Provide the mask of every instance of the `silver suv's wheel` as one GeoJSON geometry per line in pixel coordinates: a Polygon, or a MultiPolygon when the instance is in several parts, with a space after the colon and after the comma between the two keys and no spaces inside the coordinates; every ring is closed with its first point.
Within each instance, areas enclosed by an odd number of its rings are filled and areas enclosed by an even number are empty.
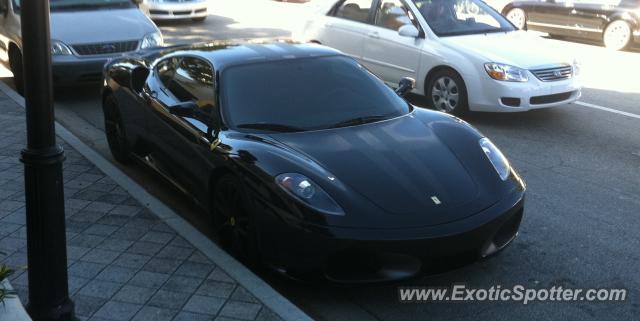
{"type": "Polygon", "coordinates": [[[631,29],[628,23],[622,20],[616,20],[608,25],[605,29],[603,36],[603,41],[605,46],[610,49],[617,50],[621,50],[626,48],[629,44],[631,40],[632,34],[631,29]]]}
{"type": "Polygon", "coordinates": [[[526,25],[526,14],[524,10],[519,8],[514,8],[510,10],[509,11],[506,16],[508,20],[514,24],[517,28],[522,30],[525,29],[526,25]]]}

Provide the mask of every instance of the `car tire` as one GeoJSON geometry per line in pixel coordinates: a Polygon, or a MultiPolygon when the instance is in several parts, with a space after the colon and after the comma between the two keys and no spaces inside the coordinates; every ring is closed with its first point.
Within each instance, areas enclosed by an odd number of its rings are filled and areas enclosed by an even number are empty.
{"type": "Polygon", "coordinates": [[[443,112],[456,115],[462,115],[468,111],[468,100],[466,87],[462,78],[458,73],[451,69],[441,69],[433,74],[427,83],[426,94],[427,99],[432,107],[437,110],[443,112]]]}
{"type": "Polygon", "coordinates": [[[257,231],[253,216],[252,203],[247,197],[246,191],[240,180],[234,175],[230,174],[226,174],[216,181],[213,193],[213,217],[215,230],[222,247],[239,260],[244,263],[250,266],[255,266],[259,264],[260,258],[257,242],[257,231]]]}
{"type": "Polygon", "coordinates": [[[614,50],[622,50],[627,48],[631,42],[632,38],[632,30],[630,26],[626,21],[622,20],[615,20],[607,25],[602,35],[604,44],[606,48],[614,50]]]}
{"type": "Polygon", "coordinates": [[[193,23],[194,22],[201,22],[205,21],[207,17],[205,16],[206,17],[202,17],[192,18],[193,23]]]}
{"type": "Polygon", "coordinates": [[[13,79],[16,90],[20,95],[24,95],[24,79],[23,60],[22,55],[19,49],[14,49],[10,51],[10,56],[9,63],[11,71],[13,74],[13,79]]]}
{"type": "Polygon", "coordinates": [[[519,8],[513,8],[509,10],[505,16],[511,23],[519,29],[522,30],[526,30],[527,26],[526,19],[527,21],[527,16],[525,11],[523,9],[519,8]]]}
{"type": "Polygon", "coordinates": [[[103,103],[103,109],[105,125],[105,129],[108,145],[111,153],[115,160],[122,164],[128,164],[131,160],[130,156],[131,150],[127,138],[121,115],[117,101],[111,93],[105,96],[103,103]]]}

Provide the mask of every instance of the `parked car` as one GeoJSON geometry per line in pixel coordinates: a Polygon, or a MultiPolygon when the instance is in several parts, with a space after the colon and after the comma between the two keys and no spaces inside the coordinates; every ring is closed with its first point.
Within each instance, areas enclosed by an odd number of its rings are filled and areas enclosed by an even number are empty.
{"type": "Polygon", "coordinates": [[[586,0],[576,1],[554,0],[538,1],[516,1],[506,6],[503,11],[504,15],[520,29],[535,30],[545,32],[553,36],[560,36],[589,39],[589,40],[602,41],[606,47],[616,50],[622,50],[634,44],[640,44],[640,0],[586,0]]]}
{"type": "Polygon", "coordinates": [[[140,7],[150,18],[156,21],[165,20],[171,20],[190,19],[194,21],[203,21],[207,18],[209,1],[207,0],[142,0],[140,7]]]}
{"type": "Polygon", "coordinates": [[[303,42],[315,42],[336,48],[354,57],[392,87],[403,77],[413,77],[418,82],[414,93],[426,96],[433,106],[441,111],[452,113],[462,113],[468,110],[475,111],[512,112],[563,105],[577,100],[581,94],[581,87],[576,79],[579,69],[576,61],[553,48],[548,40],[519,31],[505,18],[482,1],[476,0],[340,0],[329,4],[319,14],[312,17],[294,37],[303,42]]]}
{"type": "MultiPolygon", "coordinates": [[[[50,0],[51,19],[50,24],[51,31],[53,80],[56,85],[66,85],[81,82],[98,82],[102,80],[103,65],[109,60],[121,56],[125,53],[163,45],[163,40],[160,31],[150,19],[143,14],[131,0],[50,0]]],[[[12,71],[17,91],[22,92],[24,82],[22,72],[22,42],[20,22],[20,0],[0,0],[0,61],[12,71]]]]}
{"type": "Polygon", "coordinates": [[[413,88],[414,81],[405,77],[395,92],[353,59],[322,45],[271,44],[233,45],[215,44],[178,48],[114,60],[106,68],[103,102],[107,139],[114,158],[124,164],[134,159],[152,167],[198,202],[211,217],[223,245],[245,262],[260,262],[289,275],[322,275],[339,282],[366,282],[410,277],[419,273],[424,262],[440,257],[460,256],[476,259],[494,254],[509,244],[516,236],[523,212],[525,187],[522,180],[498,148],[471,126],[453,116],[414,107],[400,97],[413,88]]]}

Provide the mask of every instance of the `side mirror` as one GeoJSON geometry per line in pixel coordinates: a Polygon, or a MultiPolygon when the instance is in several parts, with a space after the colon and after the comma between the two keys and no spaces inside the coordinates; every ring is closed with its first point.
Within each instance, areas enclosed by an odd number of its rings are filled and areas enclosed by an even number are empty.
{"type": "Polygon", "coordinates": [[[405,24],[407,25],[404,25],[398,29],[398,34],[401,36],[406,37],[417,38],[419,35],[419,31],[414,25],[410,24],[405,24]]]}
{"type": "Polygon", "coordinates": [[[394,91],[400,96],[404,96],[415,88],[415,80],[412,78],[408,77],[404,77],[399,81],[399,85],[398,88],[394,91]]]}
{"type": "Polygon", "coordinates": [[[130,87],[134,92],[138,93],[142,92],[143,88],[150,73],[150,72],[147,68],[143,67],[136,67],[135,69],[131,71],[130,79],[131,85],[130,83],[130,87]]]}

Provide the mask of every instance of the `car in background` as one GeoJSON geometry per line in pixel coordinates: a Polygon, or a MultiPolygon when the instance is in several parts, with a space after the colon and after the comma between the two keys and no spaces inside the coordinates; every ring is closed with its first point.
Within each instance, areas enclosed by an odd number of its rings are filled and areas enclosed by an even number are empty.
{"type": "Polygon", "coordinates": [[[457,259],[475,260],[498,253],[515,239],[523,214],[526,188],[522,179],[495,145],[467,123],[454,116],[414,107],[401,98],[414,87],[412,79],[402,79],[395,92],[353,59],[333,49],[312,44],[232,44],[216,43],[153,51],[112,61],[106,68],[103,96],[106,136],[113,157],[123,164],[136,159],[159,173],[202,206],[223,246],[245,263],[260,263],[291,276],[323,276],[336,282],[372,282],[408,278],[418,274],[433,261],[457,259]]]}
{"type": "MultiPolygon", "coordinates": [[[[66,85],[81,82],[100,82],[102,78],[102,71],[106,62],[127,53],[163,45],[163,39],[160,31],[154,23],[139,10],[136,4],[130,0],[50,0],[50,20],[53,81],[55,85],[66,85]]],[[[16,88],[21,94],[23,90],[22,43],[20,20],[20,0],[0,0],[0,61],[12,71],[16,88]]]]}
{"type": "Polygon", "coordinates": [[[208,0],[142,0],[139,7],[154,21],[191,19],[198,22],[203,21],[207,18],[209,2],[208,0]]]}
{"type": "Polygon", "coordinates": [[[295,39],[305,42],[315,42],[336,48],[355,58],[390,85],[394,87],[402,77],[415,78],[417,83],[414,93],[426,96],[431,105],[440,111],[457,114],[467,111],[514,112],[563,105],[577,100],[581,94],[581,87],[577,78],[579,67],[575,59],[554,49],[549,40],[517,30],[507,19],[480,0],[339,0],[331,3],[306,22],[300,31],[294,34],[295,39]]]}
{"type": "Polygon", "coordinates": [[[615,50],[621,50],[640,43],[640,0],[583,0],[577,1],[551,0],[541,1],[516,1],[503,8],[503,13],[517,28],[545,32],[552,36],[559,36],[600,41],[608,48],[615,50]]]}

